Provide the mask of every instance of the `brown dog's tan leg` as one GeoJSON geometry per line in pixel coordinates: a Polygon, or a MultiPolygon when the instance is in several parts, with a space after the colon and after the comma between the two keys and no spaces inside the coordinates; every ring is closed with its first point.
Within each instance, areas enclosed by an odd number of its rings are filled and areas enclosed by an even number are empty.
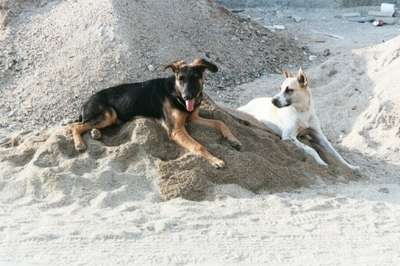
{"type": "Polygon", "coordinates": [[[193,123],[205,126],[216,129],[217,130],[222,134],[224,138],[226,138],[235,149],[240,150],[240,149],[242,145],[238,139],[234,136],[230,130],[222,121],[210,119],[206,119],[199,116],[198,108],[191,116],[191,120],[193,123]]]}
{"type": "Polygon", "coordinates": [[[86,145],[82,137],[82,134],[93,128],[98,129],[104,128],[112,125],[116,123],[118,119],[116,113],[113,109],[112,111],[106,111],[103,116],[103,120],[99,122],[94,125],[93,124],[88,122],[86,123],[76,123],[71,126],[71,129],[73,137],[75,148],[78,151],[83,151],[86,149],[86,145]]]}
{"type": "Polygon", "coordinates": [[[171,110],[171,115],[173,126],[171,133],[171,137],[177,144],[193,153],[203,157],[212,165],[217,168],[221,168],[225,166],[225,162],[221,160],[209,153],[206,148],[191,137],[188,133],[185,128],[185,123],[188,115],[184,113],[177,110],[171,110]]]}
{"type": "Polygon", "coordinates": [[[71,125],[71,130],[73,138],[75,149],[78,151],[83,151],[86,149],[86,145],[81,135],[88,131],[89,130],[93,127],[91,124],[87,123],[75,123],[71,125]]]}

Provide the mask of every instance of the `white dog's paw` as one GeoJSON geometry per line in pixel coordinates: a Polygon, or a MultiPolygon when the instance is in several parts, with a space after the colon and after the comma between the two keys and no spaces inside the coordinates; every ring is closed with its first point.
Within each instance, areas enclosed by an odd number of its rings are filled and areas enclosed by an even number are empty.
{"type": "Polygon", "coordinates": [[[348,168],[354,172],[358,173],[358,171],[359,173],[361,169],[360,166],[348,165],[348,168]]]}
{"type": "Polygon", "coordinates": [[[318,164],[324,167],[328,167],[328,164],[325,162],[320,158],[319,159],[315,159],[318,164]]]}

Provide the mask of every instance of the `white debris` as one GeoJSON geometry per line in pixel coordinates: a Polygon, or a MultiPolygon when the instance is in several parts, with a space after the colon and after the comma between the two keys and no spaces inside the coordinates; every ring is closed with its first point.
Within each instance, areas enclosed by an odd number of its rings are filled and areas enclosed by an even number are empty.
{"type": "Polygon", "coordinates": [[[265,25],[264,27],[273,32],[275,32],[277,30],[284,30],[287,28],[283,25],[265,25]]]}
{"type": "Polygon", "coordinates": [[[391,14],[391,16],[393,16],[395,12],[395,6],[394,4],[386,3],[382,3],[381,6],[381,12],[391,14]]]}
{"type": "Polygon", "coordinates": [[[273,25],[273,28],[277,30],[284,30],[287,28],[283,25],[273,25]]]}
{"type": "Polygon", "coordinates": [[[342,15],[342,18],[359,17],[362,15],[358,12],[351,12],[347,13],[343,13],[342,15]]]}
{"type": "Polygon", "coordinates": [[[292,19],[297,23],[301,22],[305,19],[303,17],[297,16],[292,16],[292,19]]]}
{"type": "Polygon", "coordinates": [[[310,55],[309,58],[310,61],[313,61],[317,59],[317,56],[313,55],[310,55]]]}
{"type": "Polygon", "coordinates": [[[378,17],[392,17],[394,13],[394,12],[378,11],[369,11],[368,14],[369,16],[378,17]]]}
{"type": "Polygon", "coordinates": [[[147,66],[147,67],[150,72],[152,72],[156,69],[155,68],[154,66],[150,64],[150,65],[147,66]]]}

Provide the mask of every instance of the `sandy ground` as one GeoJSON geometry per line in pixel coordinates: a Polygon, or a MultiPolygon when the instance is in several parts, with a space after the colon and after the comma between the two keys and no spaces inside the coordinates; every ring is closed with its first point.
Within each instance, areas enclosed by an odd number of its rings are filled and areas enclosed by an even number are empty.
{"type": "MultiPolygon", "coordinates": [[[[314,186],[284,193],[262,193],[257,195],[233,185],[218,186],[214,192],[216,198],[200,202],[193,202],[180,199],[162,202],[151,196],[123,203],[115,207],[103,207],[95,204],[84,208],[78,205],[58,206],[42,206],[27,198],[12,205],[0,204],[0,265],[194,265],[398,265],[400,261],[400,250],[397,243],[400,238],[400,212],[399,153],[394,149],[398,143],[399,113],[398,104],[399,78],[395,74],[399,65],[398,54],[399,38],[382,46],[352,51],[353,48],[367,47],[399,35],[399,26],[389,26],[378,29],[369,25],[344,22],[333,17],[337,10],[315,10],[326,15],[326,26],[309,14],[304,22],[287,24],[288,34],[311,39],[323,38],[326,42],[304,41],[304,45],[318,56],[305,70],[310,76],[315,102],[324,130],[329,138],[345,157],[353,163],[360,165],[367,178],[358,182],[334,185],[318,184],[314,186]],[[343,36],[343,40],[315,34],[311,29],[343,36]],[[318,54],[326,48],[330,49],[332,55],[326,58],[318,54]]],[[[232,106],[237,106],[256,96],[271,95],[276,91],[282,78],[278,75],[266,75],[262,79],[239,87],[232,95],[232,106]]]]}

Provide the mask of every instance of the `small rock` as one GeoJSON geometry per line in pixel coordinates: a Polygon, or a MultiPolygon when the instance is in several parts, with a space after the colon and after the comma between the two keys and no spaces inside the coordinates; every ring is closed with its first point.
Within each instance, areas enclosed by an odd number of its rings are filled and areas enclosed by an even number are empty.
{"type": "Polygon", "coordinates": [[[273,28],[277,30],[284,30],[287,28],[283,25],[273,25],[273,28]]]}
{"type": "Polygon", "coordinates": [[[331,54],[330,51],[330,49],[325,49],[323,52],[323,56],[327,57],[328,56],[331,54]]]}
{"type": "Polygon", "coordinates": [[[150,65],[147,66],[147,67],[150,72],[152,72],[156,69],[155,68],[154,66],[150,64],[150,65]]]}
{"type": "Polygon", "coordinates": [[[317,56],[313,55],[310,55],[309,58],[310,61],[313,61],[317,59],[317,56]]]}
{"type": "Polygon", "coordinates": [[[346,13],[342,14],[342,18],[358,17],[359,17],[362,15],[358,12],[348,12],[350,13],[346,13]]]}
{"type": "Polygon", "coordinates": [[[388,194],[390,193],[389,189],[385,187],[378,189],[378,192],[388,194]]]}
{"type": "Polygon", "coordinates": [[[305,19],[299,16],[292,16],[292,19],[297,23],[301,22],[305,19]]]}
{"type": "Polygon", "coordinates": [[[246,11],[243,9],[231,9],[230,11],[233,13],[240,13],[246,11]]]}

